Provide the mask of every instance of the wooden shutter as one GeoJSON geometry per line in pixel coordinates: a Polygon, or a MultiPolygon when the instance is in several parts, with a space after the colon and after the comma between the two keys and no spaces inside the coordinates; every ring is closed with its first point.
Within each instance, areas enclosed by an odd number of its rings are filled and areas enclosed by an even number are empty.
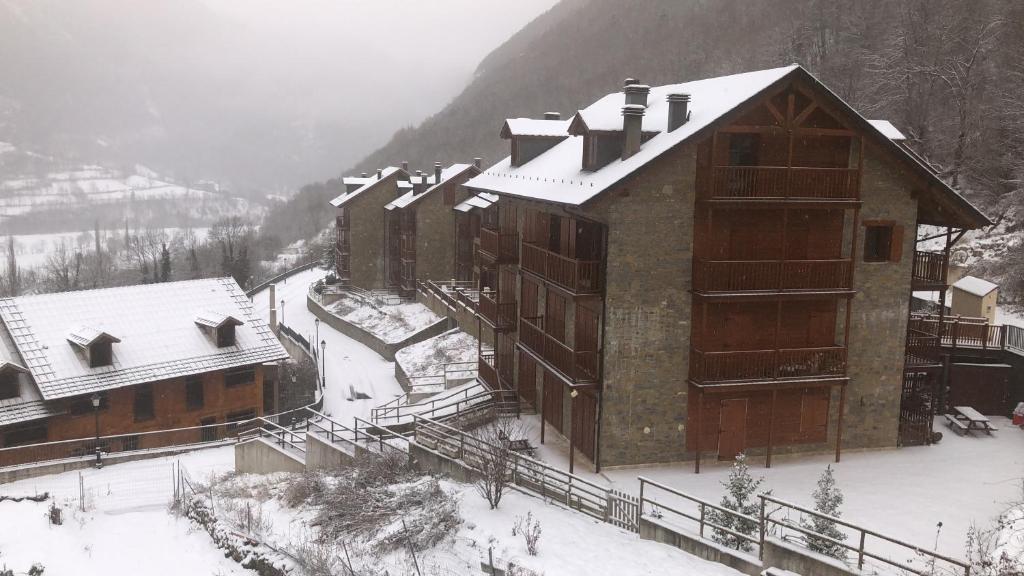
{"type": "Polygon", "coordinates": [[[899,263],[902,257],[903,244],[904,228],[901,224],[892,226],[890,252],[890,256],[889,261],[899,263]]]}

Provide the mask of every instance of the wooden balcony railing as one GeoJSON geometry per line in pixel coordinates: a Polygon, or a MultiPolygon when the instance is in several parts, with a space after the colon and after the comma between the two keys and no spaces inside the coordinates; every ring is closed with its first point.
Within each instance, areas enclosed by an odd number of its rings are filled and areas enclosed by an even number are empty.
{"type": "Polygon", "coordinates": [[[704,292],[726,292],[749,291],[790,290],[796,291],[831,290],[852,289],[852,262],[846,258],[835,260],[771,260],[749,261],[720,261],[698,260],[695,265],[693,275],[694,290],[704,292]]]}
{"type": "Polygon", "coordinates": [[[517,317],[517,302],[513,301],[507,302],[498,302],[496,293],[484,291],[480,293],[479,304],[479,310],[481,315],[492,325],[499,330],[507,330],[515,328],[517,317]]]}
{"type": "Polygon", "coordinates": [[[480,248],[481,255],[488,258],[496,263],[514,263],[518,261],[519,253],[519,237],[517,232],[505,232],[483,228],[480,231],[480,248]]]}
{"type": "Polygon", "coordinates": [[[920,287],[932,287],[946,284],[946,276],[947,266],[945,254],[943,253],[915,251],[912,272],[912,281],[915,288],[920,287]]]}
{"type": "Polygon", "coordinates": [[[711,193],[711,198],[722,199],[855,200],[859,198],[859,173],[858,169],[840,168],[778,167],[770,166],[721,166],[713,168],[711,193]]]}
{"type": "Polygon", "coordinates": [[[938,315],[925,315],[915,314],[909,320],[908,329],[912,334],[937,336],[942,346],[968,348],[1001,350],[1006,348],[1008,338],[1012,341],[1016,333],[1008,326],[988,324],[987,319],[956,316],[945,317],[940,327],[938,315]]]}
{"type": "Polygon", "coordinates": [[[519,326],[519,342],[551,365],[573,382],[597,382],[599,374],[599,352],[593,351],[576,351],[544,332],[538,327],[526,319],[521,319],[519,326]]]}
{"type": "Polygon", "coordinates": [[[600,268],[600,261],[572,259],[544,249],[538,246],[523,242],[522,247],[522,268],[576,294],[597,293],[601,289],[600,268]]]}
{"type": "Polygon", "coordinates": [[[845,376],[847,353],[846,347],[834,346],[830,347],[744,351],[724,351],[706,352],[691,348],[690,379],[696,382],[706,382],[752,380],[774,380],[779,379],[830,376],[845,376]]]}
{"type": "Polygon", "coordinates": [[[488,386],[495,390],[499,388],[499,382],[497,373],[495,367],[495,355],[493,351],[488,352],[482,352],[479,357],[478,366],[478,374],[488,386]]]}
{"type": "Polygon", "coordinates": [[[912,332],[908,335],[906,349],[906,364],[909,366],[926,366],[939,364],[941,361],[941,351],[938,336],[924,335],[914,332],[912,332]]]}

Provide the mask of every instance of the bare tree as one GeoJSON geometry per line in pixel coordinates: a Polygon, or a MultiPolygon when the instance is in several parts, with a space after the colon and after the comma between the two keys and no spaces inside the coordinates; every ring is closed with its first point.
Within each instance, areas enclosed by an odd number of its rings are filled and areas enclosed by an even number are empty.
{"type": "Polygon", "coordinates": [[[488,503],[491,509],[497,509],[505,491],[511,481],[516,454],[509,448],[510,440],[524,437],[524,429],[521,421],[514,418],[497,418],[491,423],[477,429],[472,435],[477,440],[476,445],[478,449],[476,466],[478,474],[474,484],[477,491],[488,503]]]}

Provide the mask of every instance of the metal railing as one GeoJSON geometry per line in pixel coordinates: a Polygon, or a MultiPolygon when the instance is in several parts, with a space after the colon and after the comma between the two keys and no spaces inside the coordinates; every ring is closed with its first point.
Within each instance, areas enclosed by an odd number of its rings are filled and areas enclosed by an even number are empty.
{"type": "Polygon", "coordinates": [[[875,551],[869,546],[868,538],[878,540],[921,559],[930,564],[941,562],[966,576],[970,576],[970,565],[960,560],[919,547],[901,540],[860,526],[856,524],[779,499],[767,494],[762,494],[759,520],[762,543],[766,533],[772,532],[772,527],[777,527],[781,533],[775,535],[785,540],[794,540],[798,542],[816,541],[852,552],[856,561],[847,560],[859,570],[863,570],[867,560],[874,560],[891,567],[922,576],[927,576],[937,573],[931,568],[916,568],[908,564],[905,558],[893,558],[875,551]],[[819,519],[849,532],[856,544],[849,544],[845,541],[818,533],[790,519],[791,512],[819,519]],[[768,512],[768,503],[775,505],[774,509],[768,512]],[[797,536],[788,536],[786,532],[795,532],[797,536]]]}
{"type": "Polygon", "coordinates": [[[758,518],[730,510],[706,500],[685,493],[644,477],[638,477],[640,485],[640,515],[660,519],[664,518],[667,512],[672,518],[696,524],[698,535],[702,538],[710,538],[706,532],[709,528],[722,534],[727,534],[740,542],[745,543],[760,550],[763,542],[763,534],[760,530],[761,523],[758,518]],[[756,528],[759,536],[752,536],[716,522],[717,518],[722,516],[729,517],[734,522],[746,525],[751,533],[756,528]],[[660,498],[652,498],[652,492],[660,494],[660,498]],[[688,505],[690,509],[684,509],[688,505]]]}

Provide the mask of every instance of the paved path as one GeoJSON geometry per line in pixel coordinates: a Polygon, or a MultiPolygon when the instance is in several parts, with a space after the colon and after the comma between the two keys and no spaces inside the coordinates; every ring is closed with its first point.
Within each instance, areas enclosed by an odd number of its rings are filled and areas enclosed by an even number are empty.
{"type": "MultiPolygon", "coordinates": [[[[325,369],[327,389],[324,406],[325,412],[345,424],[354,416],[368,419],[372,408],[386,402],[404,392],[394,376],[394,364],[385,360],[369,348],[331,328],[321,321],[318,335],[314,322],[315,316],[307,309],[306,300],[309,285],[327,274],[319,268],[299,273],[277,284],[276,291],[278,310],[278,320],[305,337],[311,342],[326,341],[325,369]],[[353,389],[358,393],[369,395],[369,399],[349,400],[353,389]],[[283,312],[280,302],[284,299],[283,312]]],[[[269,320],[269,294],[267,289],[253,295],[254,311],[265,320],[269,320]]]]}

